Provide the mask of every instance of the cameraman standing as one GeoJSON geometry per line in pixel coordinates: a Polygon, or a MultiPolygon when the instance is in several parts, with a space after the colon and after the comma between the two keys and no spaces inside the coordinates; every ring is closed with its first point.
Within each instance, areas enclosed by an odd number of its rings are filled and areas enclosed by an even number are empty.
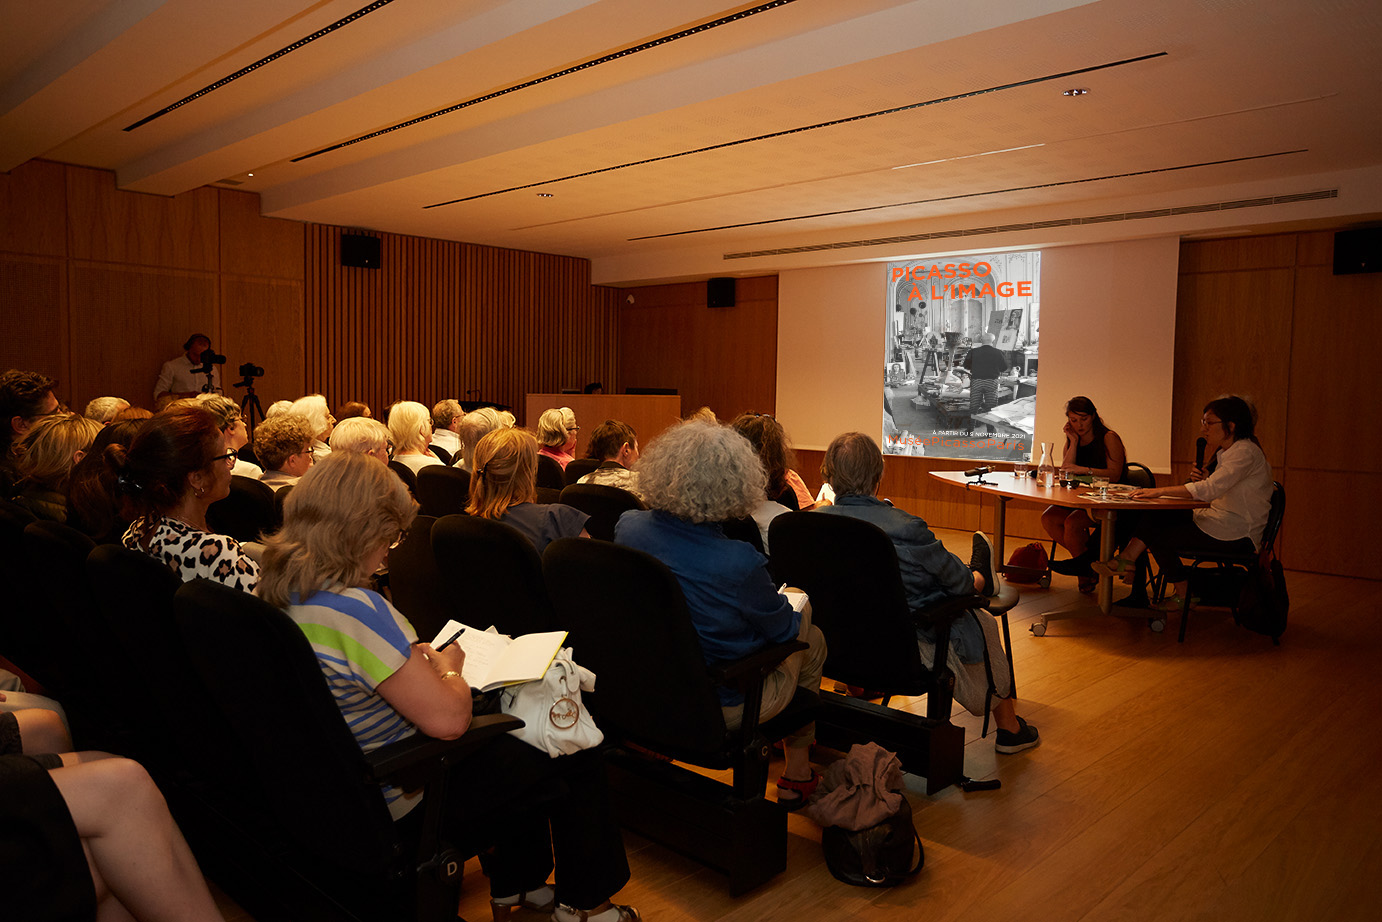
{"type": "Polygon", "coordinates": [[[212,348],[210,338],[204,334],[195,333],[184,344],[185,354],[171,359],[163,364],[154,389],[155,410],[159,407],[160,400],[193,397],[203,392],[218,393],[222,390],[218,365],[225,362],[224,356],[217,356],[212,348]],[[210,378],[208,382],[207,371],[208,364],[210,369],[210,378]]]}

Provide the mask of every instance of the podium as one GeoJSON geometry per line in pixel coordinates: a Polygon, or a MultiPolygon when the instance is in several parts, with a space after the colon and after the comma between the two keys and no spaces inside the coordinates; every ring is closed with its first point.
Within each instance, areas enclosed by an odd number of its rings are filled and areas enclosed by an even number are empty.
{"type": "Polygon", "coordinates": [[[580,429],[574,453],[576,457],[584,457],[586,447],[595,429],[607,419],[619,420],[631,426],[637,434],[640,447],[645,446],[664,430],[679,421],[681,414],[681,397],[677,395],[551,394],[526,394],[523,424],[535,432],[542,412],[552,408],[569,407],[574,413],[580,429]]]}

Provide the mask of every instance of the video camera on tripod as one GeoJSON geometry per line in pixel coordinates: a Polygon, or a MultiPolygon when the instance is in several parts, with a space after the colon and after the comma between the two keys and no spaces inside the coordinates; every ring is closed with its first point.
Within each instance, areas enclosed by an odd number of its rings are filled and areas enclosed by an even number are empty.
{"type": "Polygon", "coordinates": [[[205,375],[207,380],[201,389],[202,393],[213,393],[216,389],[213,380],[214,366],[225,364],[227,360],[225,355],[216,353],[209,345],[202,352],[200,356],[202,364],[193,370],[193,374],[205,375]]]}

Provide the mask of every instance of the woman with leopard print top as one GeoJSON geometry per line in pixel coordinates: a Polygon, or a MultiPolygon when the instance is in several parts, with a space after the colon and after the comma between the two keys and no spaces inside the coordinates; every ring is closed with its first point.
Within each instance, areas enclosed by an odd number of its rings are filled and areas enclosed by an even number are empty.
{"type": "Polygon", "coordinates": [[[127,448],[113,444],[106,449],[106,462],[118,473],[117,487],[130,506],[132,523],[122,539],[123,546],[140,551],[164,562],[185,581],[203,576],[244,591],[253,591],[259,580],[259,566],[233,537],[212,533],[206,522],[207,507],[228,495],[235,452],[226,449],[217,419],[207,410],[193,406],[173,406],[149,420],[127,448]]]}

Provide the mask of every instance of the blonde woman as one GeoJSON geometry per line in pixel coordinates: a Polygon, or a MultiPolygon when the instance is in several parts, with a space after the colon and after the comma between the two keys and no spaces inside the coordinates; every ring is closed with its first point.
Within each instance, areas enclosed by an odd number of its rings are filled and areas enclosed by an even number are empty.
{"type": "Polygon", "coordinates": [[[103,427],[99,422],[72,414],[47,415],[35,421],[17,447],[18,457],[16,468],[18,476],[17,490],[14,501],[41,519],[65,523],[67,516],[66,496],[71,472],[103,427]]]}
{"type": "Polygon", "coordinates": [[[532,501],[536,498],[537,443],[533,435],[524,429],[498,429],[483,437],[475,449],[467,513],[513,526],[532,542],[539,555],[551,541],[561,537],[589,537],[584,527],[590,516],[574,508],[561,504],[538,504],[532,501]]]}
{"type": "Polygon", "coordinates": [[[315,456],[319,461],[332,452],[327,442],[337,421],[331,412],[324,396],[320,394],[312,394],[297,399],[290,407],[289,412],[306,417],[313,428],[314,440],[312,446],[315,456]]]}
{"type": "Polygon", "coordinates": [[[540,453],[556,460],[564,470],[574,456],[579,429],[573,412],[569,407],[546,410],[539,418],[538,433],[541,444],[540,453]]]}
{"type": "Polygon", "coordinates": [[[363,416],[342,419],[334,429],[329,443],[333,452],[353,452],[367,455],[387,465],[392,456],[393,446],[392,438],[387,427],[375,419],[363,416]]]}
{"type": "Polygon", "coordinates": [[[415,473],[425,466],[442,464],[439,458],[430,453],[429,446],[433,430],[431,413],[423,404],[413,401],[400,401],[389,408],[388,427],[394,443],[393,459],[407,466],[415,473]]]}
{"type": "MultiPolygon", "coordinates": [[[[452,740],[466,732],[472,717],[471,690],[461,675],[465,655],[456,644],[438,651],[418,640],[414,627],[386,599],[367,588],[369,578],[414,519],[417,508],[401,481],[383,466],[358,454],[342,452],[324,460],[305,475],[286,500],[284,527],[268,540],[259,596],[285,610],[310,639],[330,690],[364,752],[421,733],[452,740]]],[[[481,862],[489,881],[495,920],[502,920],[518,908],[548,913],[557,922],[630,922],[639,918],[637,911],[608,901],[630,878],[621,835],[609,814],[602,762],[575,757],[555,759],[505,734],[453,768],[443,820],[447,837],[482,851],[481,862]],[[545,883],[555,864],[556,889],[545,883]]],[[[392,817],[398,821],[418,806],[419,795],[386,786],[383,792],[392,817]]]]}

